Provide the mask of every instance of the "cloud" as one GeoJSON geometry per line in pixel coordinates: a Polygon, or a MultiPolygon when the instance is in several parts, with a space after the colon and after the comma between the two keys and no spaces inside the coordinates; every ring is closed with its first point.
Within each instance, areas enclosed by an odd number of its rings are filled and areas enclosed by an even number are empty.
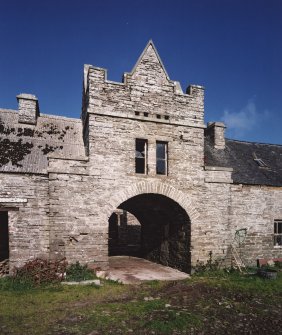
{"type": "Polygon", "coordinates": [[[258,127],[262,120],[264,120],[268,115],[268,111],[264,111],[263,113],[258,112],[254,100],[249,100],[247,104],[240,111],[236,112],[231,112],[227,109],[225,110],[221,119],[225,124],[229,133],[233,136],[238,137],[242,137],[248,133],[254,130],[258,127]]]}

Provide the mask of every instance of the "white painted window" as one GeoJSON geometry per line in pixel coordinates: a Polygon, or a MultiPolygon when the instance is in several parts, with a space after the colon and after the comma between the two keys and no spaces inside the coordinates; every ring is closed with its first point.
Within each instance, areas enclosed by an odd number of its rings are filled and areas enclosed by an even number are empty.
{"type": "Polygon", "coordinates": [[[282,246],[282,220],[275,220],[274,223],[274,246],[282,246]]]}
{"type": "Polygon", "coordinates": [[[148,144],[147,140],[143,139],[136,139],[135,144],[135,172],[141,174],[147,174],[147,158],[148,144]]]}
{"type": "Polygon", "coordinates": [[[156,173],[160,175],[167,175],[168,173],[168,143],[166,142],[157,141],[156,144],[156,173]]]}

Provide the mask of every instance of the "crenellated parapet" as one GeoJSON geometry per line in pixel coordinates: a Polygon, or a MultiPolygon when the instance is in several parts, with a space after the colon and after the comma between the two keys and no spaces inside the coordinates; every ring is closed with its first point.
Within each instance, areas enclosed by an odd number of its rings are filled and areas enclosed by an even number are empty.
{"type": "Polygon", "coordinates": [[[132,71],[124,74],[122,83],[113,82],[107,80],[107,70],[89,65],[85,65],[84,80],[84,102],[82,116],[85,124],[87,124],[87,114],[98,114],[123,118],[127,118],[159,123],[163,123],[176,124],[194,127],[204,128],[204,89],[202,86],[192,85],[188,87],[186,93],[183,92],[179,83],[170,79],[152,41],[150,40],[137,62],[132,71]]]}

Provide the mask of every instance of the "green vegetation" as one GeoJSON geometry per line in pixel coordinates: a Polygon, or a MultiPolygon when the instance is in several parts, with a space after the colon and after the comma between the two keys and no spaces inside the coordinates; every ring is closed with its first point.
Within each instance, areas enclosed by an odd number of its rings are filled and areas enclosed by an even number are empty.
{"type": "Polygon", "coordinates": [[[93,271],[86,266],[88,265],[82,265],[78,262],[74,263],[67,267],[66,272],[66,280],[69,281],[78,281],[89,280],[97,278],[95,275],[94,271],[93,271]]]}
{"type": "Polygon", "coordinates": [[[243,333],[247,330],[254,334],[258,333],[277,334],[281,330],[280,326],[282,289],[282,273],[278,272],[278,280],[268,280],[254,276],[217,270],[199,273],[188,280],[176,282],[148,282],[141,285],[121,285],[117,283],[103,281],[101,287],[96,287],[92,285],[84,286],[66,286],[58,283],[42,286],[22,285],[10,278],[0,278],[0,334],[19,335],[68,335],[87,335],[91,333],[104,335],[109,334],[153,334],[157,335],[174,334],[234,334],[243,333]]]}

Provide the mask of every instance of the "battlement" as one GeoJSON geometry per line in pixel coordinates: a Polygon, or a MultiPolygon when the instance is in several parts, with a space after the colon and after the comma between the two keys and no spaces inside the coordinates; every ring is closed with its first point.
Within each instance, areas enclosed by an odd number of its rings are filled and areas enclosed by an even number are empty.
{"type": "Polygon", "coordinates": [[[124,73],[123,78],[123,82],[120,83],[107,80],[107,70],[103,68],[85,65],[84,70],[84,104],[82,118],[86,120],[86,114],[99,114],[125,118],[131,118],[145,121],[171,123],[204,128],[204,87],[196,85],[190,85],[184,94],[179,82],[170,79],[152,41],[149,41],[131,72],[124,73]]]}

